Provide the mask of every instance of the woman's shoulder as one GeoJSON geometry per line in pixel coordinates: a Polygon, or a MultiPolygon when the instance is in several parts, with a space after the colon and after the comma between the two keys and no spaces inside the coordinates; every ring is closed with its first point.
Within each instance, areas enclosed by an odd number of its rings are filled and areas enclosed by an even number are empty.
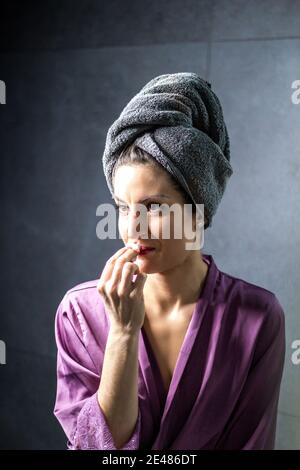
{"type": "Polygon", "coordinates": [[[59,303],[56,314],[56,321],[60,326],[67,321],[82,337],[85,337],[88,333],[101,334],[101,331],[105,333],[109,325],[103,302],[101,297],[97,289],[97,286],[99,279],[95,279],[79,283],[68,289],[66,291],[59,303]],[[64,317],[66,321],[62,321],[64,317]]]}
{"type": "Polygon", "coordinates": [[[260,325],[261,329],[267,327],[269,332],[277,330],[281,328],[285,321],[285,315],[283,306],[275,292],[267,288],[238,276],[233,275],[223,271],[219,271],[220,275],[220,284],[224,286],[223,293],[233,311],[238,312],[239,319],[245,320],[245,325],[260,325]]]}
{"type": "Polygon", "coordinates": [[[94,302],[98,301],[99,294],[97,288],[98,278],[93,280],[83,281],[83,282],[76,284],[65,291],[62,300],[64,303],[68,304],[68,303],[84,305],[92,302],[94,305],[94,302]]]}
{"type": "Polygon", "coordinates": [[[213,301],[216,305],[225,304],[238,308],[240,310],[244,309],[250,312],[255,312],[256,319],[259,314],[267,316],[269,311],[276,311],[277,314],[282,315],[283,313],[283,309],[279,299],[273,291],[263,286],[239,276],[222,269],[216,264],[212,255],[205,254],[205,257],[212,266],[212,273],[211,277],[212,281],[211,285],[212,289],[212,297],[213,301]]]}
{"type": "Polygon", "coordinates": [[[84,281],[80,283],[76,284],[72,287],[66,291],[66,294],[75,294],[73,293],[78,292],[82,293],[79,295],[85,295],[83,294],[87,292],[86,291],[97,289],[97,284],[99,280],[100,279],[94,279],[92,280],[84,281]]]}

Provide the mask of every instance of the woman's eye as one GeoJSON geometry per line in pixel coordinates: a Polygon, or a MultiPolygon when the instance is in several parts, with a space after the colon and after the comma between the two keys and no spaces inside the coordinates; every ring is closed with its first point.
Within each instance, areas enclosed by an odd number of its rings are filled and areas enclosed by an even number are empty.
{"type": "Polygon", "coordinates": [[[118,204],[114,201],[113,200],[113,204],[117,211],[122,210],[124,210],[124,208],[128,207],[121,204],[118,204]]]}
{"type": "Polygon", "coordinates": [[[157,203],[151,203],[146,207],[149,207],[151,210],[151,212],[158,212],[161,208],[161,204],[157,203]]]}
{"type": "MultiPolygon", "coordinates": [[[[162,206],[162,204],[158,203],[150,203],[145,206],[149,212],[156,213],[160,211],[162,206]]],[[[116,209],[121,213],[127,213],[129,209],[127,205],[118,204],[114,203],[116,209]]]]}
{"type": "Polygon", "coordinates": [[[123,205],[119,205],[118,208],[120,212],[126,212],[128,209],[128,207],[123,205]]]}

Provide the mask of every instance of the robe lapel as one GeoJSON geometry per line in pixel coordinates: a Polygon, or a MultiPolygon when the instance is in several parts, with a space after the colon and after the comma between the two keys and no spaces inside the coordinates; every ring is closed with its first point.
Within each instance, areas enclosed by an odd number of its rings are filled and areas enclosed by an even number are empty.
{"type": "Polygon", "coordinates": [[[143,376],[149,399],[149,406],[151,406],[153,417],[158,426],[159,430],[154,442],[152,449],[167,449],[171,447],[173,441],[176,437],[185,423],[197,397],[201,385],[202,371],[196,369],[199,362],[195,356],[195,343],[210,299],[212,295],[217,273],[217,268],[211,255],[206,255],[202,254],[204,260],[209,264],[209,268],[204,286],[200,297],[196,305],[179,353],[169,389],[167,395],[165,391],[163,381],[158,364],[145,331],[142,326],[140,340],[140,349],[139,354],[143,372],[143,376]]]}

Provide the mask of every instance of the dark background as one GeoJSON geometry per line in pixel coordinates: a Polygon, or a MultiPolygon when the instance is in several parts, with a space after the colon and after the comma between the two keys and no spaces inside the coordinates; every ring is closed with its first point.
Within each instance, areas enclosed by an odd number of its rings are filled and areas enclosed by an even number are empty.
{"type": "Polygon", "coordinates": [[[300,1],[193,0],[151,1],[55,1],[1,1],[0,24],[0,79],[6,82],[6,104],[0,106],[1,224],[1,274],[0,339],[5,341],[7,349],[6,365],[0,365],[0,448],[5,449],[64,449],[66,439],[53,414],[56,386],[56,347],[54,337],[54,318],[57,307],[66,290],[81,282],[97,278],[108,257],[123,244],[120,240],[99,241],[96,236],[96,206],[111,200],[102,169],[101,161],[107,130],[129,100],[151,79],[160,74],[184,71],[196,72],[211,83],[221,101],[231,140],[232,164],[234,171],[212,225],[205,233],[204,253],[211,253],[220,269],[269,289],[277,295],[286,312],[287,354],[279,407],[276,447],[281,449],[300,448],[300,367],[291,363],[291,341],[300,338],[299,304],[299,251],[300,165],[299,161],[300,107],[291,102],[291,83],[300,78],[300,1]]]}

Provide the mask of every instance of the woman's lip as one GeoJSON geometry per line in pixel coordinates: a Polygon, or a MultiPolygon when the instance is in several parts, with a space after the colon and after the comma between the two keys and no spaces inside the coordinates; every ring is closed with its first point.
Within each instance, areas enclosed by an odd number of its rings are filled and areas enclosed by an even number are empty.
{"type": "Polygon", "coordinates": [[[155,250],[155,248],[153,247],[140,245],[134,244],[130,245],[128,245],[129,247],[138,252],[143,251],[151,250],[155,250]]]}
{"type": "Polygon", "coordinates": [[[139,254],[144,254],[155,250],[155,248],[153,247],[144,247],[140,246],[136,248],[135,247],[135,251],[139,254]]]}
{"type": "Polygon", "coordinates": [[[150,252],[155,251],[155,249],[153,248],[150,249],[150,248],[146,249],[142,249],[138,251],[138,255],[144,255],[150,252]]]}

